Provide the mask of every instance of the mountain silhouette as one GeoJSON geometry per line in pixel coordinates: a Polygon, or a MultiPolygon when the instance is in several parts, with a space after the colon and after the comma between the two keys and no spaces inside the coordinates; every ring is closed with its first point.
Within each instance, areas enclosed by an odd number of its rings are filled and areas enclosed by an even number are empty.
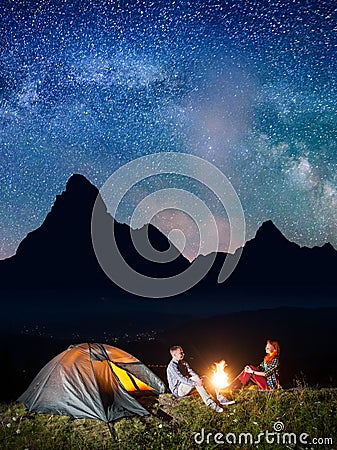
{"type": "MultiPolygon", "coordinates": [[[[200,284],[200,289],[220,289],[220,286],[224,286],[228,289],[234,289],[243,291],[260,290],[277,290],[281,291],[293,289],[303,291],[315,289],[319,292],[332,292],[337,283],[334,274],[337,261],[337,252],[330,244],[326,244],[321,247],[306,248],[289,241],[271,221],[266,221],[257,231],[256,236],[245,244],[238,264],[232,275],[222,284],[217,284],[218,276],[226,258],[233,258],[231,254],[218,253],[211,270],[200,284]]],[[[211,255],[198,257],[210,259],[211,255]]]]}
{"type": "MultiPolygon", "coordinates": [[[[122,256],[134,270],[147,276],[156,277],[172,275],[178,270],[184,270],[190,263],[171,245],[173,252],[177,255],[174,265],[170,263],[163,265],[149,261],[138,253],[133,244],[129,226],[115,221],[106,211],[106,207],[99,195],[98,189],[89,182],[84,176],[75,174],[68,180],[65,191],[56,197],[56,201],[40,227],[28,234],[18,247],[16,254],[12,257],[0,262],[0,281],[2,288],[11,289],[60,289],[67,288],[78,289],[97,288],[122,290],[116,287],[105,274],[98,263],[91,240],[91,218],[94,205],[97,198],[102,231],[108,233],[114,225],[114,232],[117,245],[122,256]]],[[[167,250],[170,246],[168,239],[156,228],[150,224],[133,232],[138,242],[145,243],[149,239],[152,245],[159,251],[167,250]]]]}
{"type": "MultiPolygon", "coordinates": [[[[65,191],[56,197],[56,201],[40,227],[28,234],[18,247],[16,255],[0,262],[0,281],[2,289],[12,290],[39,289],[60,289],[69,288],[78,290],[92,288],[117,289],[119,293],[123,292],[122,288],[117,288],[105,274],[98,263],[91,240],[91,220],[93,207],[97,198],[100,220],[100,232],[108,236],[113,226],[118,248],[122,256],[135,271],[150,277],[161,277],[166,278],[182,272],[191,265],[156,227],[148,225],[134,231],[131,238],[129,225],[117,223],[107,212],[98,190],[84,176],[76,174],[68,180],[65,191]],[[132,237],[143,247],[149,241],[160,252],[167,250],[170,246],[175,258],[170,263],[161,264],[142,257],[134,247],[132,237]]],[[[306,248],[289,241],[271,221],[266,221],[258,230],[255,237],[246,243],[237,267],[229,278],[222,284],[218,284],[217,280],[225,259],[234,256],[219,252],[210,271],[191,291],[193,295],[234,289],[249,293],[253,290],[315,290],[327,292],[332,291],[336,285],[334,274],[337,258],[337,253],[329,243],[322,247],[306,248]]],[[[199,264],[208,260],[212,255],[198,257],[192,264],[199,264]]],[[[115,251],[105,239],[101,244],[107,247],[107,253],[115,251]]],[[[116,262],[111,262],[111,271],[117,270],[116,262]]]]}

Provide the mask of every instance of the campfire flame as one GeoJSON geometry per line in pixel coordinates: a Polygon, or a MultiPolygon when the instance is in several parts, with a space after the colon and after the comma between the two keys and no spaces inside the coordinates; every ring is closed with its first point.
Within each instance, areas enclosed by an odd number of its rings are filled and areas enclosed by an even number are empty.
{"type": "Polygon", "coordinates": [[[226,362],[223,360],[218,363],[215,363],[215,369],[212,380],[213,384],[216,388],[221,389],[222,389],[229,385],[228,376],[224,371],[224,367],[226,366],[226,362]]]}

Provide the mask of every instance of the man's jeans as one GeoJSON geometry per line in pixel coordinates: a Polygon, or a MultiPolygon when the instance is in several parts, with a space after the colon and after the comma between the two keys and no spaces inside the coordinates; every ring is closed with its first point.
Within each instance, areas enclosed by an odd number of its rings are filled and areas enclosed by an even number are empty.
{"type": "MultiPolygon", "coordinates": [[[[213,400],[209,393],[206,390],[204,386],[195,386],[195,388],[206,405],[208,405],[213,402],[213,400]]],[[[178,387],[178,392],[177,392],[179,397],[183,397],[187,395],[191,392],[194,387],[187,384],[185,384],[181,383],[178,387]]],[[[189,378],[197,382],[199,379],[199,377],[195,376],[189,378]]]]}

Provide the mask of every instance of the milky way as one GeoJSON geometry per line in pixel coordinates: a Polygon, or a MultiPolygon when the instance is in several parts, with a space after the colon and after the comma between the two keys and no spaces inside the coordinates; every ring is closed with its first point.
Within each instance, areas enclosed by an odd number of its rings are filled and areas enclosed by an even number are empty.
{"type": "MultiPolygon", "coordinates": [[[[1,193],[0,258],[11,256],[26,234],[40,225],[72,173],[81,173],[99,188],[114,170],[137,157],[159,152],[185,152],[202,157],[213,163],[230,179],[242,202],[247,222],[247,238],[252,237],[263,220],[272,219],[288,238],[302,245],[312,246],[330,242],[337,248],[337,201],[336,86],[337,13],[333,1],[196,1],[74,1],[5,1],[0,5],[0,123],[1,193]]],[[[188,179],[178,179],[178,186],[200,193],[200,188],[188,179]]],[[[131,201],[119,211],[120,221],[129,221],[131,201]]],[[[223,213],[213,198],[210,203],[221,223],[223,213]]],[[[147,181],[142,190],[153,190],[147,181]]],[[[183,220],[176,215],[171,221],[183,220]]]]}

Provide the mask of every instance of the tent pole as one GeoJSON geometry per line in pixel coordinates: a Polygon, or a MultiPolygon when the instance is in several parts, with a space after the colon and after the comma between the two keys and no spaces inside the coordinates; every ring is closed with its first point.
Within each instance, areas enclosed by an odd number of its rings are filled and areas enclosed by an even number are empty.
{"type": "Polygon", "coordinates": [[[115,432],[113,425],[111,423],[107,422],[107,424],[111,437],[115,442],[116,440],[117,442],[118,438],[115,432]]]}

